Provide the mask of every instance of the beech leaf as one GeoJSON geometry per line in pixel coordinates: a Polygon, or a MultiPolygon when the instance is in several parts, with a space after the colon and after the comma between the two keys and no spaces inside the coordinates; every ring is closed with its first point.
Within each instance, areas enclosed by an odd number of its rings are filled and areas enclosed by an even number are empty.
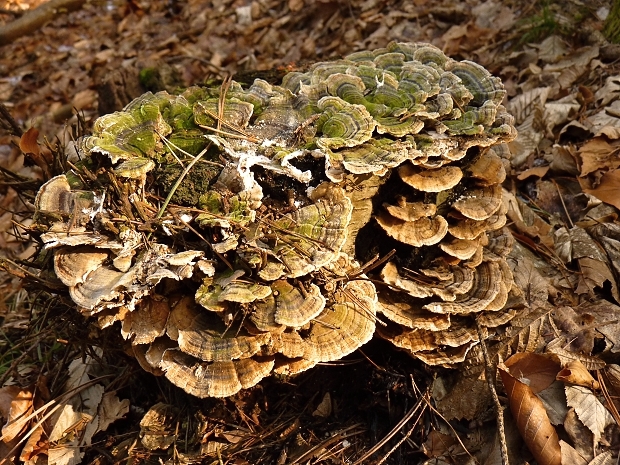
{"type": "Polygon", "coordinates": [[[609,412],[589,389],[581,386],[566,386],[565,390],[567,398],[567,402],[570,407],[574,408],[579,419],[594,435],[595,442],[599,441],[603,432],[606,427],[614,422],[613,418],[609,412]]]}

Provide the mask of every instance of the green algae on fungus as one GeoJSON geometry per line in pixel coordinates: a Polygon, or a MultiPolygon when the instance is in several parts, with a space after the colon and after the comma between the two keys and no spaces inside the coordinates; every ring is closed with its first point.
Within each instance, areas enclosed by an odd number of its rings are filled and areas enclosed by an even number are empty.
{"type": "MultiPolygon", "coordinates": [[[[201,197],[209,193],[212,183],[216,180],[219,175],[221,168],[216,165],[205,162],[197,162],[187,174],[175,190],[171,200],[175,204],[187,206],[194,206],[198,205],[201,197]]],[[[179,163],[171,163],[158,166],[154,173],[155,177],[155,181],[160,190],[160,195],[165,197],[175,184],[185,169],[179,163]]]]}

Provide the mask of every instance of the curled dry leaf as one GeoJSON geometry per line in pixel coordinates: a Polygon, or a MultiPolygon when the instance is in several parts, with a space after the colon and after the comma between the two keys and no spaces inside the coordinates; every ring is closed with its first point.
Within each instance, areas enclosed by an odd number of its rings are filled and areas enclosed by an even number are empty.
{"type": "Polygon", "coordinates": [[[499,372],[507,394],[511,411],[514,417],[521,435],[530,451],[540,465],[562,465],[559,438],[547,415],[544,405],[528,386],[520,381],[504,368],[499,368],[499,372]]]}
{"type": "Polygon", "coordinates": [[[599,381],[595,380],[583,364],[578,360],[572,360],[558,373],[556,378],[560,381],[567,383],[573,384],[596,390],[600,388],[599,381]]]}
{"type": "Polygon", "coordinates": [[[549,355],[527,352],[525,353],[516,353],[506,360],[505,365],[509,368],[512,375],[517,377],[521,380],[527,380],[527,384],[534,394],[535,394],[549,387],[555,380],[562,368],[555,357],[549,355]]]}

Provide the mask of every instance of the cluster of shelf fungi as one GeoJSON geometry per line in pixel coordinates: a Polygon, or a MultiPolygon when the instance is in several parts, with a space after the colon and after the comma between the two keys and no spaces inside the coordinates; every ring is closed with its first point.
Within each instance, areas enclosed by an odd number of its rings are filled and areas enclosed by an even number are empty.
{"type": "Polygon", "coordinates": [[[365,344],[376,334],[431,365],[453,366],[463,360],[479,339],[475,318],[487,334],[509,322],[516,312],[507,303],[514,290],[512,273],[505,259],[512,246],[502,195],[508,141],[516,137],[511,118],[500,103],[506,94],[500,81],[476,63],[452,60],[429,44],[391,43],[387,48],[355,53],[342,60],[317,63],[304,72],[290,72],[278,86],[257,79],[248,89],[231,80],[216,88],[191,87],[177,95],[146,93],[121,111],[97,119],[92,135],[80,141],[80,158],[71,161],[71,169],[45,183],[37,195],[33,229],[40,234],[43,255],[53,255],[53,270],[82,314],[95,318],[101,327],[118,326],[136,358],[146,370],[162,376],[197,397],[225,397],[252,386],[270,374],[293,375],[320,363],[338,360],[365,344]]]}

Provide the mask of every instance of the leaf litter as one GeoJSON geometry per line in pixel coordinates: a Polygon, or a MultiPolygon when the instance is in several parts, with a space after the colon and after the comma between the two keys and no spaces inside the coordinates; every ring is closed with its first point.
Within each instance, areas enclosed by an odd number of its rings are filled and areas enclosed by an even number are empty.
{"type": "MultiPolygon", "coordinates": [[[[0,95],[18,124],[29,130],[24,138],[3,129],[0,133],[0,167],[16,176],[4,177],[2,207],[12,213],[0,221],[3,267],[30,276],[22,263],[34,250],[19,225],[27,226],[29,203],[25,183],[47,178],[56,137],[71,145],[64,123],[90,125],[106,103],[100,99],[108,90],[128,92],[115,103],[122,106],[147,88],[113,85],[108,82],[138,81],[139,70],[148,64],[171,70],[173,85],[160,75],[156,86],[187,86],[210,76],[223,77],[226,73],[276,69],[381,46],[393,39],[433,42],[449,54],[477,61],[502,77],[509,92],[507,106],[517,119],[519,136],[512,144],[513,157],[505,186],[512,229],[521,249],[510,257],[516,283],[524,294],[512,305],[521,309],[504,334],[486,342],[492,354],[509,364],[510,356],[549,353],[545,361],[533,361],[534,372],[548,371],[548,359],[557,365],[556,380],[540,392],[532,388],[531,373],[500,371],[508,404],[527,400],[531,413],[551,438],[556,430],[565,435],[551,447],[527,431],[525,415],[512,413],[526,444],[539,463],[609,463],[618,456],[618,428],[611,416],[620,388],[614,356],[620,349],[618,295],[620,252],[620,164],[616,145],[620,135],[620,72],[607,44],[596,39],[597,17],[570,1],[566,10],[553,2],[528,8],[516,2],[400,2],[317,2],[299,0],[286,2],[223,2],[216,8],[205,8],[201,1],[184,5],[137,2],[89,5],[2,49],[0,95]],[[551,19],[567,25],[578,13],[587,18],[582,31],[519,44],[516,31],[527,32],[551,19]],[[60,45],[38,54],[45,37],[60,45]],[[96,17],[100,26],[96,34],[84,27],[96,17]],[[82,113],[72,116],[72,106],[82,113]]],[[[385,355],[387,346],[379,341],[364,348],[364,355],[349,356],[350,365],[329,367],[285,381],[284,386],[269,379],[255,389],[224,401],[194,402],[158,380],[156,392],[131,393],[130,379],[153,384],[152,378],[136,377],[114,384],[107,378],[70,395],[70,390],[91,382],[101,362],[121,365],[122,351],[92,328],[87,332],[64,329],[55,336],[74,345],[100,343],[106,352],[74,359],[53,344],[15,348],[3,341],[2,354],[11,354],[2,390],[3,448],[10,451],[31,427],[31,433],[19,450],[24,464],[48,456],[49,464],[97,460],[92,438],[101,438],[113,456],[146,460],[155,449],[180,462],[224,456],[239,463],[340,463],[357,458],[388,434],[409,411],[409,403],[424,397],[407,378],[412,370],[421,386],[430,380],[425,367],[399,354],[385,355]],[[56,399],[64,399],[43,426],[30,413],[49,410],[48,382],[56,399]],[[123,417],[130,418],[142,439],[122,436],[133,427],[105,435],[123,417]],[[157,448],[144,443],[154,430],[164,439],[157,448]],[[49,364],[36,351],[54,347],[49,364]],[[62,365],[70,377],[63,383],[55,380],[62,365]],[[146,420],[154,409],[164,409],[154,424],[146,420]],[[362,380],[356,389],[337,377],[362,380]],[[49,381],[33,382],[42,374],[49,381]]],[[[481,354],[474,346],[461,374],[438,370],[432,395],[438,399],[437,411],[423,408],[431,427],[411,421],[400,426],[400,436],[415,429],[390,456],[386,454],[403,438],[393,439],[370,459],[374,463],[431,458],[459,464],[449,457],[471,460],[462,447],[476,455],[485,449],[463,434],[463,444],[441,416],[486,434],[484,442],[492,443],[494,432],[483,428],[495,419],[483,415],[489,403],[456,406],[449,394],[462,399],[469,388],[484,391],[481,354]]],[[[6,297],[0,310],[7,339],[14,342],[46,310],[24,297],[19,281],[6,274],[0,284],[6,297]]],[[[37,276],[39,280],[53,290],[53,277],[37,276]]]]}

